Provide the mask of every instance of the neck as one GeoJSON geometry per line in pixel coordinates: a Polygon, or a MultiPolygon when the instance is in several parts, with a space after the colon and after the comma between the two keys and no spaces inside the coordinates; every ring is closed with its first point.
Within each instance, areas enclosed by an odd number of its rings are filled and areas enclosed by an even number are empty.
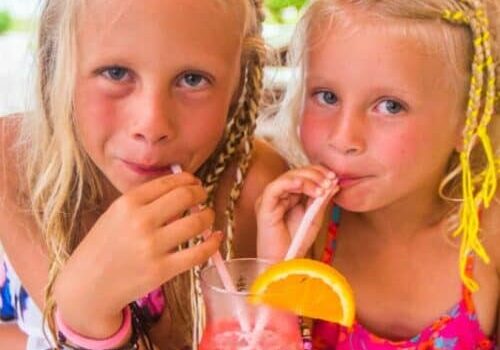
{"type": "Polygon", "coordinates": [[[102,184],[103,194],[103,202],[101,206],[101,207],[104,211],[117,199],[121,196],[121,194],[112,184],[108,179],[103,176],[104,179],[102,184]]]}

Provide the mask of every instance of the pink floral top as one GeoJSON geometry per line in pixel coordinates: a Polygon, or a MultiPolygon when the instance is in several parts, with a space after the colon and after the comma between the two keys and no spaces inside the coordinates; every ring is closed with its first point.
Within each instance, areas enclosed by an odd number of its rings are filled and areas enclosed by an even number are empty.
{"type": "MultiPolygon", "coordinates": [[[[356,321],[351,329],[323,321],[316,321],[312,330],[313,350],[345,350],[349,349],[386,350],[396,349],[413,350],[473,350],[491,350],[495,348],[495,342],[484,334],[480,327],[470,291],[462,285],[462,299],[445,314],[440,317],[417,335],[410,339],[401,341],[393,341],[379,337],[369,332],[363,325],[356,321]]],[[[323,262],[331,264],[335,253],[335,245],[339,215],[338,208],[336,208],[330,224],[327,243],[323,255],[323,262]]],[[[467,273],[472,276],[474,258],[470,254],[467,266],[467,273]]]]}

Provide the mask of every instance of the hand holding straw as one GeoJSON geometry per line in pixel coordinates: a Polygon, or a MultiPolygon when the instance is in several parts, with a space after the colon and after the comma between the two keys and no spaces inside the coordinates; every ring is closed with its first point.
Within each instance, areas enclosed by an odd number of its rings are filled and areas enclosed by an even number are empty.
{"type": "MultiPolygon", "coordinates": [[[[216,268],[223,285],[226,290],[231,293],[236,293],[237,290],[229,273],[224,263],[224,261],[218,249],[210,259],[216,268]]],[[[251,329],[247,311],[244,304],[237,302],[235,306],[238,317],[238,321],[243,332],[250,332],[251,329]]],[[[171,168],[173,174],[178,174],[182,172],[181,166],[177,164],[173,164],[171,168]]],[[[202,233],[203,238],[206,239],[210,236],[211,232],[210,230],[207,230],[202,233]]],[[[193,213],[197,212],[201,209],[199,207],[195,207],[190,210],[193,213]]]]}
{"type": "MultiPolygon", "coordinates": [[[[328,199],[330,193],[324,193],[322,196],[315,198],[306,211],[293,238],[289,248],[285,256],[284,260],[290,260],[296,258],[298,253],[302,247],[307,233],[313,221],[320,209],[328,199]]],[[[256,317],[256,323],[251,336],[249,349],[255,349],[269,320],[270,316],[269,309],[264,309],[263,312],[259,312],[256,317]]]]}

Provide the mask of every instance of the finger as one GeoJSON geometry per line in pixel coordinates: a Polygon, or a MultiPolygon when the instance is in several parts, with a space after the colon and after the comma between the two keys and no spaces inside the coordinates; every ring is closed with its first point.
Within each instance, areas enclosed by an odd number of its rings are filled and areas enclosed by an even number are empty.
{"type": "Polygon", "coordinates": [[[285,212],[286,212],[295,207],[299,205],[302,205],[302,203],[304,199],[304,195],[300,194],[291,194],[284,198],[280,201],[280,205],[285,212]]]}
{"type": "Polygon", "coordinates": [[[338,182],[338,179],[334,180],[331,188],[328,192],[328,201],[326,202],[331,202],[332,198],[340,191],[340,186],[338,182]]]}
{"type": "Polygon", "coordinates": [[[285,198],[292,193],[299,191],[302,183],[297,181],[294,177],[290,176],[283,176],[272,182],[267,186],[262,195],[258,205],[260,211],[272,211],[276,206],[280,205],[281,201],[285,198]]]}
{"type": "MultiPolygon", "coordinates": [[[[323,203],[327,203],[331,202],[332,198],[337,194],[340,189],[337,178],[335,178],[332,182],[330,188],[324,190],[322,195],[326,195],[326,201],[323,203]]],[[[305,207],[309,207],[313,202],[316,199],[313,197],[309,197],[305,203],[305,207]]]]}
{"type": "Polygon", "coordinates": [[[205,202],[207,198],[207,192],[201,185],[188,185],[175,188],[153,201],[143,208],[145,217],[150,218],[152,224],[156,226],[160,226],[180,217],[187,211],[205,202]]]}
{"type": "Polygon", "coordinates": [[[312,180],[308,177],[298,177],[294,180],[297,186],[290,192],[293,193],[302,194],[308,197],[312,198],[316,198],[324,195],[328,193],[331,189],[334,184],[332,181],[327,179],[323,181],[320,185],[316,180],[312,180]]]}
{"type": "Polygon", "coordinates": [[[335,174],[320,165],[310,166],[302,168],[298,168],[293,170],[289,172],[289,174],[303,178],[306,178],[316,183],[319,187],[328,188],[331,182],[336,178],[335,174]]]}
{"type": "Polygon", "coordinates": [[[295,205],[304,199],[303,195],[315,198],[323,194],[324,190],[308,178],[302,177],[296,173],[288,173],[272,183],[267,187],[262,197],[259,210],[260,213],[271,213],[278,209],[288,210],[288,209],[292,208],[292,204],[295,205]],[[294,200],[286,200],[290,197],[294,197],[294,200]]]}
{"type": "Polygon", "coordinates": [[[214,232],[207,240],[193,247],[171,254],[167,255],[163,262],[163,269],[166,273],[165,279],[168,280],[174,276],[186,271],[194,266],[199,265],[207,261],[219,248],[223,236],[221,232],[214,232]]]}
{"type": "Polygon", "coordinates": [[[193,213],[184,217],[174,221],[166,226],[163,227],[158,230],[158,244],[162,247],[162,251],[170,251],[181,244],[197,236],[203,232],[210,229],[213,225],[215,217],[213,210],[207,208],[196,213],[193,213]]]}
{"type": "MultiPolygon", "coordinates": [[[[268,185],[262,196],[257,206],[258,212],[272,212],[277,209],[290,208],[290,203],[284,202],[287,197],[292,194],[299,194],[314,198],[322,195],[333,186],[333,181],[325,177],[326,168],[319,166],[311,166],[295,169],[290,171],[268,185]]],[[[308,202],[305,199],[304,205],[308,202]]]]}
{"type": "Polygon", "coordinates": [[[313,165],[309,166],[317,171],[321,172],[325,178],[327,178],[331,180],[335,179],[337,177],[335,173],[333,171],[326,167],[322,165],[316,164],[318,165],[313,165]]]}
{"type": "Polygon", "coordinates": [[[325,211],[329,208],[331,204],[331,200],[335,194],[339,191],[339,186],[340,185],[336,184],[334,186],[327,195],[326,194],[325,200],[322,200],[321,205],[317,213],[314,218],[313,218],[311,227],[314,229],[314,227],[319,228],[323,225],[324,218],[325,214],[325,211]]]}
{"type": "Polygon", "coordinates": [[[147,204],[178,187],[191,185],[200,184],[200,180],[188,173],[185,172],[177,175],[169,175],[154,179],[135,188],[128,192],[123,196],[134,203],[141,204],[147,204]]]}

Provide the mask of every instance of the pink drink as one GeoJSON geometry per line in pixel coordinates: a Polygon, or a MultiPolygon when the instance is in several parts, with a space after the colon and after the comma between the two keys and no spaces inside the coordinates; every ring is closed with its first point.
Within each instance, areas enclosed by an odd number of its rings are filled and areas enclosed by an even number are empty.
{"type": "Polygon", "coordinates": [[[274,327],[273,322],[267,326],[259,338],[259,342],[254,347],[250,348],[249,344],[252,334],[242,332],[238,322],[234,319],[229,321],[219,321],[218,323],[207,326],[202,339],[199,350],[303,350],[300,334],[297,327],[292,327],[284,325],[280,325],[280,327],[274,327]]]}
{"type": "Polygon", "coordinates": [[[206,317],[206,324],[199,350],[303,350],[298,317],[285,311],[248,303],[249,294],[248,290],[255,278],[270,266],[269,262],[257,259],[236,259],[223,262],[236,291],[231,291],[225,289],[217,270],[214,266],[207,266],[201,273],[201,286],[205,303],[206,317]],[[256,323],[260,326],[255,327],[256,323]]]}

